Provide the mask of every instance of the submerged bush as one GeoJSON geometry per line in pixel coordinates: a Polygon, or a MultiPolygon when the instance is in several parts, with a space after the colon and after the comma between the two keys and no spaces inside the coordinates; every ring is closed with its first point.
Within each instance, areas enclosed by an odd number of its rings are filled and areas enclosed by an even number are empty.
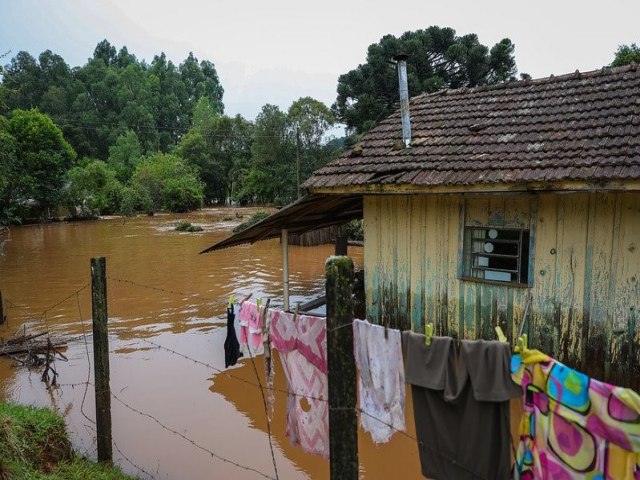
{"type": "Polygon", "coordinates": [[[243,231],[269,216],[271,214],[267,211],[258,211],[252,215],[248,220],[242,223],[233,229],[233,232],[236,233],[243,231]]]}
{"type": "Polygon", "coordinates": [[[200,232],[204,229],[200,226],[191,224],[191,222],[185,220],[181,220],[176,226],[175,229],[176,231],[189,232],[200,232]]]}

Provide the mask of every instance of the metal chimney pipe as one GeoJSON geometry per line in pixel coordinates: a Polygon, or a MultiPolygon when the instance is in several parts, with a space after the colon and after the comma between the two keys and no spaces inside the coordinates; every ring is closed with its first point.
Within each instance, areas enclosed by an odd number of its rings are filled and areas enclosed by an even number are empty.
{"type": "Polygon", "coordinates": [[[402,129],[403,141],[407,149],[411,146],[411,130],[409,104],[408,81],[407,76],[406,61],[408,56],[404,54],[399,54],[394,57],[394,59],[397,63],[398,76],[399,82],[400,102],[402,121],[402,129]]]}

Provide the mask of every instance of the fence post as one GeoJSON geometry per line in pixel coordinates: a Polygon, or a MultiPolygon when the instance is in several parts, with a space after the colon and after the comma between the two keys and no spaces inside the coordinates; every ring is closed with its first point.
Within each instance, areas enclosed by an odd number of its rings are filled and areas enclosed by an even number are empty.
{"type": "Polygon", "coordinates": [[[2,293],[0,290],[0,325],[4,324],[5,320],[4,310],[3,307],[2,293]]]}
{"type": "Polygon", "coordinates": [[[353,262],[348,256],[333,256],[326,261],[327,334],[328,376],[330,453],[330,480],[358,480],[358,450],[356,404],[356,371],[353,347],[353,330],[350,326],[353,321],[352,290],[353,272],[353,262]]]}
{"type": "Polygon", "coordinates": [[[91,258],[92,300],[93,334],[94,364],[95,388],[96,418],[98,462],[112,462],[112,444],[110,386],[108,335],[107,320],[108,322],[107,305],[106,267],[105,257],[91,258]]]}
{"type": "Polygon", "coordinates": [[[345,226],[340,226],[337,230],[335,242],[335,255],[338,256],[347,255],[348,247],[348,239],[345,226]]]}

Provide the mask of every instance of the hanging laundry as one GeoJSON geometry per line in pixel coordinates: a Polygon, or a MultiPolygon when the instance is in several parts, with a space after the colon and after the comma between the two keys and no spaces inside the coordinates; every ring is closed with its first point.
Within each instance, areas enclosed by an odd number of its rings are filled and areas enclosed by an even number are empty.
{"type": "Polygon", "coordinates": [[[274,349],[278,351],[288,384],[287,419],[286,433],[294,446],[298,444],[307,452],[329,458],[328,395],[326,348],[326,319],[318,317],[302,315],[295,318],[293,314],[275,310],[270,313],[271,341],[274,349]]]}
{"type": "Polygon", "coordinates": [[[386,443],[395,432],[405,430],[405,388],[404,367],[402,353],[401,331],[394,329],[387,329],[381,326],[372,324],[365,320],[355,320],[353,324],[355,359],[359,374],[358,383],[358,392],[360,413],[360,423],[364,430],[369,431],[375,443],[386,443]]]}
{"type": "Polygon", "coordinates": [[[640,396],[631,390],[615,386],[596,380],[568,367],[539,351],[530,350],[512,358],[513,379],[521,385],[524,396],[524,413],[520,427],[520,442],[517,454],[514,479],[596,479],[635,480],[640,479],[640,396]]]}
{"type": "Polygon", "coordinates": [[[511,465],[510,448],[509,400],[520,395],[519,388],[510,378],[510,348],[508,344],[495,341],[456,341],[447,337],[432,337],[430,346],[425,345],[425,336],[407,331],[403,335],[403,346],[406,352],[406,380],[412,387],[415,422],[422,473],[426,477],[438,479],[509,479],[511,465]]]}
{"type": "Polygon", "coordinates": [[[247,301],[241,304],[238,317],[240,328],[240,337],[239,341],[241,350],[245,355],[250,356],[262,355],[264,351],[263,340],[262,318],[261,313],[264,307],[258,308],[257,304],[247,301]]]}
{"type": "Polygon", "coordinates": [[[224,343],[225,361],[225,368],[236,364],[237,360],[244,355],[240,351],[234,323],[235,318],[234,307],[232,306],[227,308],[227,335],[224,343]]]}

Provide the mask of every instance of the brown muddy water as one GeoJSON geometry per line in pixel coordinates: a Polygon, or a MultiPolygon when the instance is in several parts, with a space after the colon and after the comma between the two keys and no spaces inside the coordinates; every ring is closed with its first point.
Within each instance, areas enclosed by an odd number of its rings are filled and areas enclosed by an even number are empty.
{"type": "MultiPolygon", "coordinates": [[[[55,408],[64,415],[76,449],[95,459],[96,453],[93,388],[82,383],[92,379],[90,257],[105,256],[107,261],[112,411],[115,462],[126,472],[141,478],[176,479],[256,479],[276,476],[269,447],[263,402],[251,362],[245,359],[225,372],[223,345],[226,333],[225,303],[230,295],[272,298],[272,304],[282,302],[281,249],[277,239],[201,255],[197,252],[228,236],[236,222],[222,220],[233,213],[226,209],[206,210],[187,216],[161,215],[131,219],[114,218],[88,222],[17,227],[0,236],[0,286],[9,323],[0,327],[0,337],[7,339],[20,329],[68,336],[67,362],[56,361],[61,386],[47,391],[38,371],[18,368],[7,358],[0,358],[0,399],[55,408]],[[179,233],[172,229],[180,218],[206,227],[203,233],[179,233]]],[[[359,441],[361,479],[421,478],[416,441],[397,432],[389,444],[377,446],[360,430],[359,441]]],[[[323,479],[328,477],[329,462],[292,446],[285,434],[285,394],[277,393],[271,431],[279,479],[323,479]]],[[[310,299],[324,290],[324,262],[334,247],[290,247],[290,279],[292,302],[310,299]]],[[[363,248],[349,246],[349,253],[358,268],[362,266],[363,248]]],[[[276,360],[275,388],[286,391],[283,371],[276,360]]],[[[409,394],[406,422],[409,436],[415,436],[409,394]]],[[[257,371],[263,377],[263,358],[257,358],[257,371]]],[[[246,216],[251,209],[235,209],[246,216]]]]}

